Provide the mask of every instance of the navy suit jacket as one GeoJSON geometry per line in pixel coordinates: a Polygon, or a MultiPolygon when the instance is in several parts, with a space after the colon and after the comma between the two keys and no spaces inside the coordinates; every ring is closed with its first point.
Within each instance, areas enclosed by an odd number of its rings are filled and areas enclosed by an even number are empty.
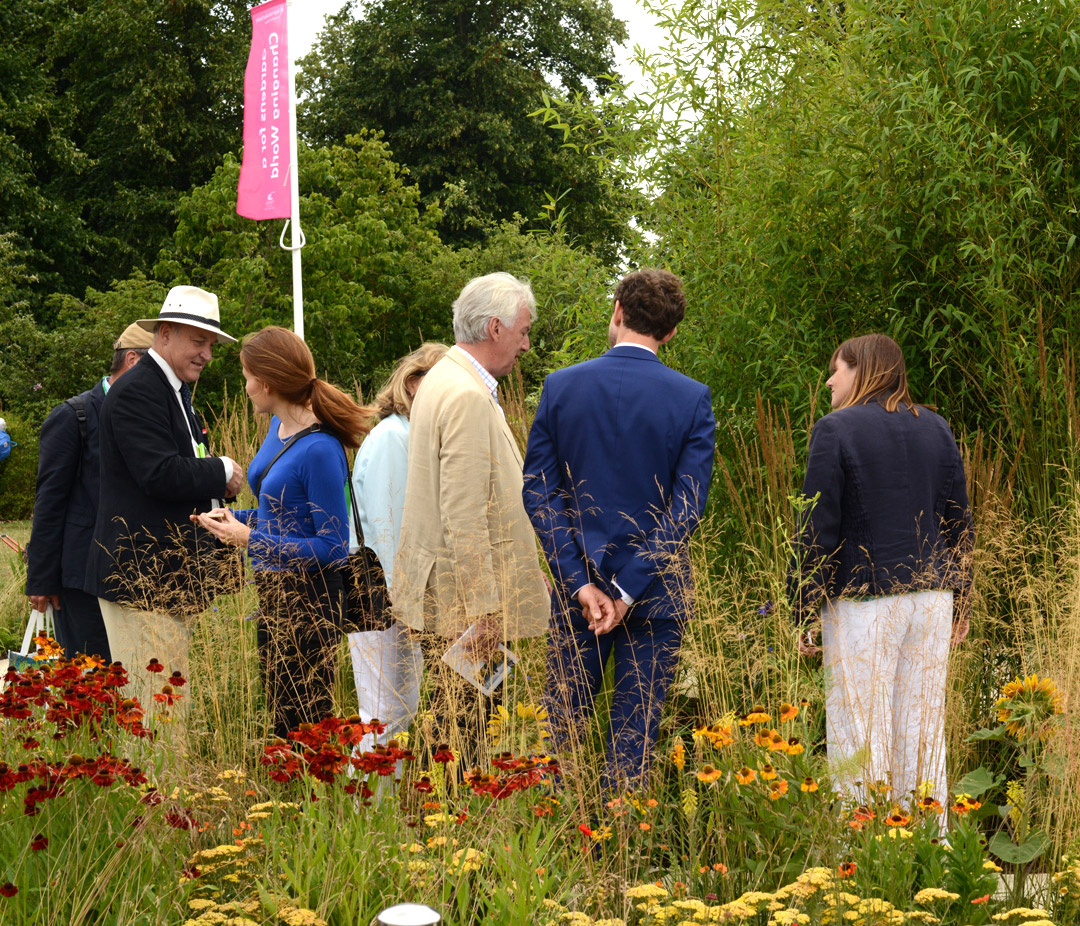
{"type": "MultiPolygon", "coordinates": [[[[685,588],[686,546],[702,515],[710,482],[714,455],[715,424],[708,387],[666,367],[651,351],[623,344],[594,359],[548,375],[529,438],[524,465],[524,502],[554,576],[566,597],[591,582],[618,598],[614,582],[636,602],[647,597],[658,578],[676,569],[685,588]]],[[[677,606],[651,609],[654,616],[685,617],[677,606]]]]}
{"type": "Polygon", "coordinates": [[[96,517],[99,483],[98,420],[105,393],[100,380],[93,388],[81,394],[86,417],[86,442],[82,440],[76,412],[67,402],[56,406],[43,423],[39,440],[39,457],[31,539],[29,544],[26,589],[27,595],[58,595],[62,588],[84,591],[87,586],[87,559],[96,517]]]}
{"type": "Polygon", "coordinates": [[[111,388],[102,407],[99,429],[101,476],[98,512],[88,566],[91,593],[111,601],[126,603],[145,610],[175,614],[203,611],[215,593],[221,559],[219,546],[207,530],[196,530],[188,515],[211,509],[214,498],[225,497],[225,465],[220,458],[196,458],[184,416],[171,385],[154,358],[147,354],[111,388]]]}

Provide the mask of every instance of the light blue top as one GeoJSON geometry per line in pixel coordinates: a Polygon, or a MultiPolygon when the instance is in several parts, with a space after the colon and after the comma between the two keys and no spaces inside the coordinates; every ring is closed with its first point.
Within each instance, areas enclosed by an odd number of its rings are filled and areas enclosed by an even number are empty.
{"type": "MultiPolygon", "coordinates": [[[[400,535],[405,496],[408,461],[409,421],[404,415],[394,414],[381,420],[366,437],[356,456],[352,477],[352,484],[366,546],[374,551],[383,569],[388,589],[392,587],[394,559],[400,535]]],[[[350,550],[358,551],[358,543],[350,515],[350,550]]]]}

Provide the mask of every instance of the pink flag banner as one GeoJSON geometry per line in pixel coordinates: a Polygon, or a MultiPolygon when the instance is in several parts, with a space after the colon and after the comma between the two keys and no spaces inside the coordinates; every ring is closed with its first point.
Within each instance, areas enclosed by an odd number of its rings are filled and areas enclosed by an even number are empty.
{"type": "Polygon", "coordinates": [[[239,180],[237,209],[238,215],[257,220],[290,217],[290,185],[291,143],[290,138],[287,19],[286,0],[269,0],[250,10],[253,30],[250,52],[245,74],[244,91],[243,156],[239,180]]]}

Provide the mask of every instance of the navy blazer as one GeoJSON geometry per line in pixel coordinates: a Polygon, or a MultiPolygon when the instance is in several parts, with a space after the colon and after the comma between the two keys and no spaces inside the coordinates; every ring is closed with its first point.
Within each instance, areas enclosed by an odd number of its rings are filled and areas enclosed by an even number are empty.
{"type": "Polygon", "coordinates": [[[591,582],[618,598],[612,579],[635,601],[643,599],[656,579],[675,564],[685,565],[686,542],[701,519],[712,474],[715,426],[708,387],[666,367],[651,351],[622,344],[595,359],[554,372],[546,378],[524,461],[524,502],[554,576],[566,596],[591,582]]]}
{"type": "Polygon", "coordinates": [[[86,417],[86,441],[82,440],[76,412],[66,401],[55,407],[42,425],[39,441],[39,456],[31,538],[28,544],[26,595],[58,595],[62,588],[84,591],[87,586],[87,558],[96,519],[99,485],[98,420],[105,392],[100,379],[94,387],[80,394],[86,417]]]}
{"type": "Polygon", "coordinates": [[[963,465],[955,439],[945,419],[922,406],[916,418],[905,405],[890,413],[876,400],[832,412],[816,422],[811,435],[808,462],[802,493],[805,500],[818,499],[801,515],[797,551],[789,572],[788,593],[799,621],[810,619],[823,598],[878,596],[934,588],[951,588],[966,594],[971,582],[972,519],[963,465]]]}
{"type": "Polygon", "coordinates": [[[98,512],[88,565],[94,595],[147,610],[177,614],[205,609],[216,590],[219,546],[209,532],[195,527],[189,520],[189,514],[210,510],[214,498],[224,498],[226,486],[224,462],[218,458],[196,458],[189,431],[171,383],[152,356],[146,355],[111,388],[102,406],[99,429],[101,472],[98,512]]]}

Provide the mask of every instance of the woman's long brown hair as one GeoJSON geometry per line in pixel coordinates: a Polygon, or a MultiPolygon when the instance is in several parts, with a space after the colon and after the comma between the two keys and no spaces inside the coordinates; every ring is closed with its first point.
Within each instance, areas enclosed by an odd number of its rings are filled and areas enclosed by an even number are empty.
{"type": "Polygon", "coordinates": [[[268,326],[245,337],[242,343],[240,357],[245,369],[286,401],[299,406],[309,407],[324,429],[335,436],[346,447],[354,449],[359,446],[362,435],[370,430],[371,419],[357,403],[341,390],[316,376],[313,356],[305,342],[293,332],[278,326],[268,326]]]}

